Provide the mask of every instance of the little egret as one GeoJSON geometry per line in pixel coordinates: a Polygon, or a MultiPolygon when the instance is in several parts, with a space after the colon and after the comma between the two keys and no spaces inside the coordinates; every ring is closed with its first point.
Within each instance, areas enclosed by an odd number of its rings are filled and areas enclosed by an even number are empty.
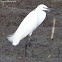
{"type": "Polygon", "coordinates": [[[45,11],[55,10],[56,9],[49,8],[45,5],[44,4],[40,4],[40,6],[39,4],[37,8],[36,8],[27,15],[21,23],[18,28],[15,32],[14,34],[8,36],[7,39],[11,42],[13,42],[11,43],[15,46],[19,44],[20,40],[21,40],[27,36],[27,35],[31,36],[34,30],[45,20],[46,16],[46,12],[45,11]]]}

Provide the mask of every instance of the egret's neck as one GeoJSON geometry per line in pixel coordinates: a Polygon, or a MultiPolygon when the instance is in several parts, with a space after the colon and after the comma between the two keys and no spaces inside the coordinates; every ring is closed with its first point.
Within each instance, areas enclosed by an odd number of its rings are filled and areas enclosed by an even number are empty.
{"type": "Polygon", "coordinates": [[[36,9],[36,11],[38,18],[38,23],[39,25],[45,20],[46,16],[46,12],[42,10],[36,9]]]}

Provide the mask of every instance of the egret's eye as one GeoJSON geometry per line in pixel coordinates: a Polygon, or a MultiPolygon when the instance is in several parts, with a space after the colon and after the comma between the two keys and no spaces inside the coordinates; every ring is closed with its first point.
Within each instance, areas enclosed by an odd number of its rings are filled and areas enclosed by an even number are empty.
{"type": "Polygon", "coordinates": [[[46,9],[48,8],[44,7],[42,8],[46,9]]]}
{"type": "Polygon", "coordinates": [[[45,8],[44,6],[43,8],[45,8]]]}

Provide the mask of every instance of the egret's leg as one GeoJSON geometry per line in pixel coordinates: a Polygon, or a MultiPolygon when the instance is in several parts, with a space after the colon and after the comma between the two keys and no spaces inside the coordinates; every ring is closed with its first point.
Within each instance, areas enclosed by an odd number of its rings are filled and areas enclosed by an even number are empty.
{"type": "Polygon", "coordinates": [[[32,32],[29,34],[28,42],[28,46],[31,46],[31,43],[30,43],[32,32]]]}
{"type": "Polygon", "coordinates": [[[28,46],[31,46],[30,39],[31,41],[31,36],[29,36],[28,41],[28,46]]]}
{"type": "Polygon", "coordinates": [[[30,35],[27,42],[26,40],[25,47],[25,57],[27,57],[27,50],[30,45],[31,47],[31,45],[30,41],[31,37],[30,35]]]}
{"type": "Polygon", "coordinates": [[[32,33],[30,33],[29,36],[28,41],[26,41],[25,46],[25,58],[27,55],[27,50],[30,45],[31,47],[31,43],[30,42],[32,33]]]}
{"type": "Polygon", "coordinates": [[[27,55],[27,49],[28,41],[26,41],[25,46],[25,58],[27,55]]]}

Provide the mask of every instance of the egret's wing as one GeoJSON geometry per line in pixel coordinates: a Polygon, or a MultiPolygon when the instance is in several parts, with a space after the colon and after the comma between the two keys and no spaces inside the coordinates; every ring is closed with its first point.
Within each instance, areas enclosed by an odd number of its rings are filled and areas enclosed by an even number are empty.
{"type": "Polygon", "coordinates": [[[33,11],[29,13],[21,23],[15,33],[9,37],[8,36],[9,41],[13,42],[13,45],[17,45],[20,41],[21,40],[25,37],[37,27],[38,20],[36,19],[38,19],[37,16],[37,15],[35,11],[33,11]]]}

